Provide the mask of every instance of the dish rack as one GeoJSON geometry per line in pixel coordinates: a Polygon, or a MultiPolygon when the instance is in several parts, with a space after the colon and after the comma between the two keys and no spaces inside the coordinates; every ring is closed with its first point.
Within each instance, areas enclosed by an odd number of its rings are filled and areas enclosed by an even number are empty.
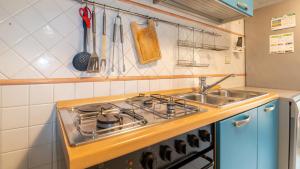
{"type": "Polygon", "coordinates": [[[202,63],[201,61],[201,57],[198,58],[194,55],[196,55],[196,51],[194,50],[201,49],[207,50],[220,51],[228,50],[231,48],[227,46],[216,45],[216,38],[223,36],[219,34],[211,31],[201,30],[199,30],[192,28],[191,29],[183,28],[187,31],[191,32],[182,39],[181,38],[182,35],[180,31],[180,26],[178,26],[178,38],[177,43],[178,51],[177,66],[188,67],[209,67],[209,63],[202,63]],[[211,39],[212,37],[212,42],[208,42],[203,40],[205,35],[210,37],[211,39]],[[192,52],[190,54],[186,54],[182,55],[183,51],[182,50],[183,48],[187,49],[187,47],[189,52],[186,53],[192,52]],[[195,37],[195,33],[201,34],[201,37],[195,37]],[[195,41],[198,40],[200,39],[200,41],[195,41]],[[192,37],[189,36],[192,35],[192,37]]]}

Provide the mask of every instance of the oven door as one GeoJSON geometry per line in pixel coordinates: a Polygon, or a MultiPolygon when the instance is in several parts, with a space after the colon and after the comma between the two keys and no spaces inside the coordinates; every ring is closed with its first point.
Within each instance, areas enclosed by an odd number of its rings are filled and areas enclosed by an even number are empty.
{"type": "Polygon", "coordinates": [[[214,169],[214,152],[211,146],[205,150],[200,152],[195,152],[190,154],[184,158],[180,160],[165,168],[166,169],[214,169]]]}

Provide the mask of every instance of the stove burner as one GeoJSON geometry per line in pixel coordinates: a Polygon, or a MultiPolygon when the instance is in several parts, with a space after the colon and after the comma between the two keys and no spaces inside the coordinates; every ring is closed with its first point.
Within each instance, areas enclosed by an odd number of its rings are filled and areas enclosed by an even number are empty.
{"type": "Polygon", "coordinates": [[[101,105],[97,104],[88,104],[90,105],[85,105],[77,107],[76,109],[82,112],[96,112],[101,110],[101,105]]]}
{"type": "Polygon", "coordinates": [[[143,103],[144,106],[148,107],[152,107],[153,103],[153,100],[151,99],[147,99],[149,100],[145,100],[143,103]]]}
{"type": "Polygon", "coordinates": [[[101,112],[107,110],[112,109],[113,106],[111,104],[107,103],[103,104],[92,104],[80,106],[76,108],[78,111],[83,112],[101,112]]]}
{"type": "Polygon", "coordinates": [[[122,117],[118,116],[120,115],[112,114],[102,114],[97,117],[97,127],[101,129],[105,129],[113,127],[117,125],[123,124],[122,123],[122,117]]]}

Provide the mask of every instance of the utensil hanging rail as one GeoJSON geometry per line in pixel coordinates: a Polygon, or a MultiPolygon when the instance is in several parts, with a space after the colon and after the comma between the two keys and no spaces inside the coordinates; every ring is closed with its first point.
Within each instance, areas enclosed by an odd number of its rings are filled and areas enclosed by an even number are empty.
{"type": "Polygon", "coordinates": [[[201,32],[215,36],[221,36],[220,34],[210,31],[209,31],[202,29],[189,26],[177,23],[166,20],[161,19],[156,17],[153,17],[136,12],[131,11],[116,7],[115,7],[108,5],[96,2],[94,2],[90,0],[81,0],[82,3],[87,3],[85,4],[94,5],[103,8],[112,10],[117,12],[121,12],[126,14],[130,14],[131,15],[136,16],[147,19],[153,19],[153,20],[168,24],[175,26],[183,27],[187,29],[190,29],[196,31],[201,32]]]}

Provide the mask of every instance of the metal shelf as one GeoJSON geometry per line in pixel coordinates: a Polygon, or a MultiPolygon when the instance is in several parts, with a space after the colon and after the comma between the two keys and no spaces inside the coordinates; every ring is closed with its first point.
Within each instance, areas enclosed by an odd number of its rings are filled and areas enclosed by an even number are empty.
{"type": "Polygon", "coordinates": [[[219,51],[228,50],[231,48],[227,46],[213,45],[202,43],[198,43],[190,41],[184,40],[178,40],[177,43],[178,46],[181,47],[185,47],[197,49],[203,49],[212,50],[219,51]]]}
{"type": "Polygon", "coordinates": [[[189,60],[177,60],[177,65],[176,63],[177,66],[186,67],[209,67],[209,64],[203,64],[187,61],[189,60]]]}

